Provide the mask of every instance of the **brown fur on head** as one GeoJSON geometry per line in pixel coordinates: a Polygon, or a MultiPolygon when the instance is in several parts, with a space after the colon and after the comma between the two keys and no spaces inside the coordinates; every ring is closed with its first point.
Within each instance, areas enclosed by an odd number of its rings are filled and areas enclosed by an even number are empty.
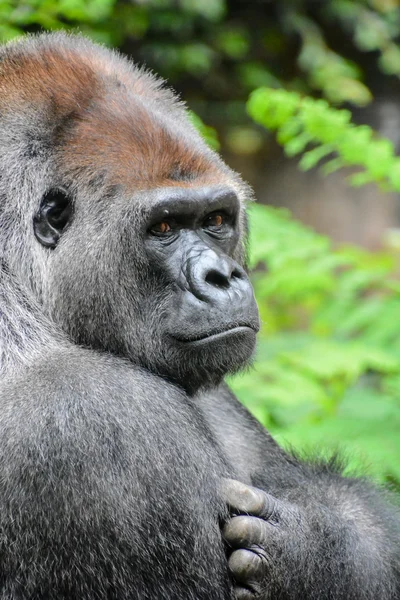
{"type": "Polygon", "coordinates": [[[73,182],[79,178],[88,181],[102,172],[109,184],[118,183],[134,190],[166,185],[173,186],[200,185],[221,183],[223,179],[240,182],[207,147],[189,123],[183,106],[163,83],[144,70],[136,67],[117,54],[93,44],[83,38],[61,34],[50,34],[23,40],[6,46],[0,54],[0,108],[2,112],[19,110],[39,112],[47,119],[52,132],[52,141],[58,149],[58,161],[62,174],[73,182]]]}

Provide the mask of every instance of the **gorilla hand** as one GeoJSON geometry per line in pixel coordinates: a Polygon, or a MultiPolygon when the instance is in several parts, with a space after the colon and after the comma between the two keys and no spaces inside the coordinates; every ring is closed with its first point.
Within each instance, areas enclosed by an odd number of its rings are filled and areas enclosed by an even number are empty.
{"type": "Polygon", "coordinates": [[[288,598],[292,596],[287,588],[289,582],[287,574],[295,570],[302,548],[300,541],[304,541],[304,551],[307,544],[306,528],[299,509],[292,504],[277,499],[261,490],[231,479],[224,479],[222,486],[222,492],[233,517],[223,525],[223,537],[229,548],[229,567],[235,582],[234,592],[237,600],[267,600],[288,593],[288,598]]]}

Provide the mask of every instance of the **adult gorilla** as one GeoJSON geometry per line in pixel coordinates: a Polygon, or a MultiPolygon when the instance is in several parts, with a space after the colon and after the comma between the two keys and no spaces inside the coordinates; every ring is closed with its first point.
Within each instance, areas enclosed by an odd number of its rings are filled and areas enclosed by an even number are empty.
{"type": "Polygon", "coordinates": [[[377,491],[362,482],[343,478],[331,467],[305,464],[284,453],[220,383],[224,374],[245,365],[253,351],[259,318],[243,264],[244,200],[249,190],[202,141],[187,121],[184,109],[161,83],[117,55],[79,38],[56,34],[27,39],[1,49],[0,86],[1,244],[0,527],[0,600],[128,600],[268,598],[280,599],[391,600],[399,597],[399,518],[377,491]]]}

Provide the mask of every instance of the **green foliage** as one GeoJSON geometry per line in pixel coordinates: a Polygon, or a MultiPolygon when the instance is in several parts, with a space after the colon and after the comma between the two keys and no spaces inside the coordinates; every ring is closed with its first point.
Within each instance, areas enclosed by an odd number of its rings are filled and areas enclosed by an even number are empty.
{"type": "Polygon", "coordinates": [[[372,253],[353,247],[334,249],[328,239],[314,232],[292,219],[287,211],[253,205],[250,209],[250,246],[254,285],[263,323],[254,369],[233,379],[233,387],[243,401],[264,424],[284,443],[291,443],[297,448],[309,449],[317,445],[326,450],[345,449],[351,458],[352,466],[369,465],[372,473],[381,481],[400,482],[400,463],[396,459],[400,454],[400,329],[400,300],[397,276],[398,256],[390,252],[372,253]]]}
{"type": "Polygon", "coordinates": [[[206,125],[200,118],[200,117],[191,111],[189,111],[189,117],[192,123],[196,128],[205,140],[209,145],[209,146],[215,150],[219,150],[220,145],[217,134],[214,128],[206,125]]]}
{"type": "Polygon", "coordinates": [[[32,28],[40,28],[52,30],[63,28],[67,28],[79,23],[82,30],[95,31],[97,25],[107,20],[110,16],[116,0],[27,0],[21,1],[5,0],[0,3],[0,41],[7,41],[32,28]]]}
{"type": "Polygon", "coordinates": [[[355,63],[346,59],[339,54],[333,51],[327,46],[320,29],[314,21],[296,13],[292,13],[288,19],[293,29],[299,33],[303,41],[302,49],[298,57],[298,64],[308,75],[311,86],[323,92],[326,98],[335,103],[350,102],[360,105],[368,104],[372,98],[370,91],[361,81],[361,70],[355,63]]]}
{"type": "Polygon", "coordinates": [[[362,169],[350,177],[351,185],[358,186],[371,182],[376,182],[386,190],[400,191],[400,157],[396,156],[392,142],[384,138],[379,138],[369,126],[357,126],[351,123],[351,113],[347,110],[339,110],[329,106],[326,101],[303,97],[297,93],[267,88],[258,88],[251,96],[248,103],[249,114],[256,122],[271,130],[277,131],[277,139],[283,146],[287,155],[292,156],[303,153],[299,163],[301,169],[308,170],[314,167],[323,159],[330,157],[329,161],[324,163],[322,171],[326,174],[345,166],[360,167],[362,169]]]}
{"type": "Polygon", "coordinates": [[[363,52],[377,51],[379,55],[378,64],[384,73],[392,75],[400,75],[400,49],[396,42],[399,33],[400,23],[400,14],[396,2],[370,2],[370,6],[364,3],[347,0],[334,0],[328,4],[327,13],[339,20],[350,33],[357,47],[363,52]]]}
{"type": "MultiPolygon", "coordinates": [[[[282,443],[305,449],[317,446],[326,449],[346,448],[353,467],[367,465],[379,481],[393,483],[400,487],[400,359],[400,322],[399,245],[395,235],[391,241],[391,252],[372,253],[355,247],[334,249],[330,241],[292,220],[287,212],[254,205],[251,209],[251,264],[254,269],[254,284],[264,324],[255,371],[234,381],[234,387],[254,413],[273,431],[282,443]]],[[[375,181],[383,188],[400,191],[400,158],[396,156],[391,142],[377,136],[371,128],[352,124],[350,111],[331,108],[325,100],[316,100],[283,90],[260,88],[252,94],[248,103],[249,114],[256,122],[273,131],[289,156],[301,154],[299,165],[304,170],[311,169],[323,161],[322,172],[327,173],[345,166],[361,169],[349,179],[353,186],[375,181]]]]}

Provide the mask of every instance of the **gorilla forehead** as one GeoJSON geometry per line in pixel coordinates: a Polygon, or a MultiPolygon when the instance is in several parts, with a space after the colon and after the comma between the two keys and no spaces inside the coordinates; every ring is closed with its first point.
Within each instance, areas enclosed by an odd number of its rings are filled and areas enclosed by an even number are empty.
{"type": "MultiPolygon", "coordinates": [[[[191,136],[179,134],[180,124],[172,119],[146,107],[140,98],[134,96],[128,88],[117,93],[112,91],[93,99],[89,107],[83,115],[66,124],[59,133],[59,165],[74,181],[83,168],[85,174],[93,171],[97,174],[99,167],[106,170],[112,183],[121,184],[132,190],[171,186],[192,186],[194,181],[199,185],[229,183],[229,175],[209,153],[194,131],[191,136]]],[[[179,118],[187,120],[183,113],[179,118]]]]}
{"type": "Polygon", "coordinates": [[[164,87],[163,82],[119,55],[79,37],[62,34],[46,34],[10,44],[2,49],[0,55],[0,106],[2,114],[14,114],[18,111],[28,112],[42,122],[47,138],[51,130],[51,146],[61,177],[76,184],[89,182],[102,170],[106,175],[107,183],[123,185],[134,190],[157,186],[189,186],[227,183],[237,188],[242,183],[208,147],[188,121],[184,107],[170,90],[164,87]]]}

